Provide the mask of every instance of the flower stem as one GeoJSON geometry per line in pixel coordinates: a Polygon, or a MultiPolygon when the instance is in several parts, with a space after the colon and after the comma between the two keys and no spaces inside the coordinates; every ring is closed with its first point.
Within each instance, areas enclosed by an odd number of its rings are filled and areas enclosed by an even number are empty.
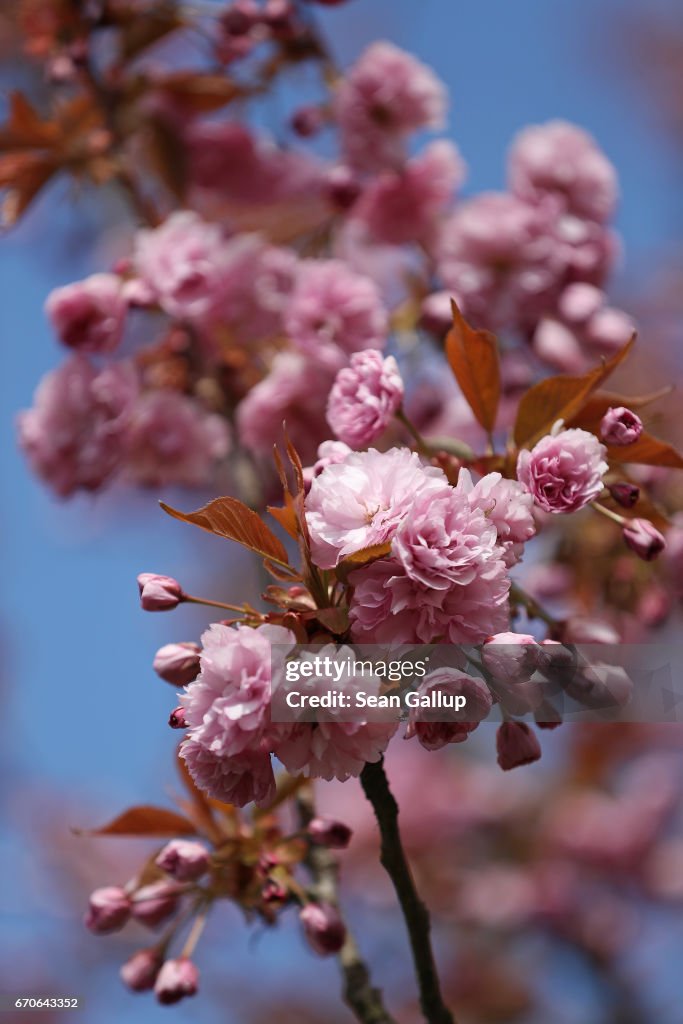
{"type": "Polygon", "coordinates": [[[549,613],[530,595],[517,584],[513,582],[510,589],[510,597],[513,604],[524,607],[529,617],[538,619],[544,622],[551,627],[557,627],[558,621],[549,613]]]}
{"type": "Polygon", "coordinates": [[[396,893],[407,928],[417,977],[422,1013],[427,1024],[456,1024],[454,1017],[444,1002],[442,994],[430,938],[430,923],[429,912],[417,892],[413,876],[402,845],[398,822],[399,808],[391,791],[381,758],[379,762],[366,764],[360,776],[362,787],[374,810],[381,837],[381,862],[390,877],[396,893]]]}
{"type": "Polygon", "coordinates": [[[184,602],[198,604],[238,612],[244,615],[245,611],[244,607],[197,597],[185,594],[183,596],[184,602]]]}
{"type": "MultiPolygon", "coordinates": [[[[381,990],[373,987],[369,970],[363,959],[353,936],[345,922],[346,938],[338,956],[343,979],[343,995],[345,1001],[360,1024],[397,1024],[384,1006],[381,990]]],[[[316,898],[338,907],[337,883],[338,879],[338,864],[330,850],[322,846],[311,845],[306,862],[314,882],[314,893],[316,898]]],[[[297,792],[296,802],[301,825],[304,830],[315,815],[312,787],[308,785],[297,792]]]]}
{"type": "Polygon", "coordinates": [[[598,512],[621,526],[626,522],[626,518],[616,513],[597,502],[593,502],[591,507],[598,512]]]}

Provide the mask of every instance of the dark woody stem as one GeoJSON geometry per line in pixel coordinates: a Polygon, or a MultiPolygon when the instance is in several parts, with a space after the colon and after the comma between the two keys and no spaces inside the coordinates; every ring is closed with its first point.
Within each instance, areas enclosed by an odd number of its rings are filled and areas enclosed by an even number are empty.
{"type": "Polygon", "coordinates": [[[381,840],[380,860],[393,884],[407,928],[419,988],[420,1004],[425,1021],[429,1024],[458,1024],[443,999],[430,937],[430,920],[427,908],[417,892],[413,876],[403,848],[398,822],[399,808],[389,786],[382,759],[375,763],[366,764],[360,776],[361,783],[366,796],[372,805],[379,828],[381,840]]]}
{"type": "MultiPolygon", "coordinates": [[[[345,922],[346,936],[343,946],[338,955],[343,981],[343,994],[344,1000],[360,1024],[398,1024],[384,1006],[381,990],[372,986],[369,970],[362,957],[354,939],[345,922]]],[[[338,867],[336,859],[326,847],[311,844],[306,860],[306,864],[313,880],[313,894],[315,898],[338,907],[337,883],[338,879],[338,867]]],[[[308,785],[298,791],[296,801],[301,825],[304,830],[315,815],[312,787],[308,785]]]]}

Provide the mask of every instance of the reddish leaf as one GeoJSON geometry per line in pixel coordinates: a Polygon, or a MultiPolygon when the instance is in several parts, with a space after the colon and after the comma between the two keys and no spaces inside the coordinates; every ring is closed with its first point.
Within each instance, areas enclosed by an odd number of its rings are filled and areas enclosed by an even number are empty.
{"type": "Polygon", "coordinates": [[[12,92],[9,101],[9,115],[7,120],[0,130],[0,151],[15,151],[21,149],[46,149],[56,145],[60,138],[60,129],[53,121],[42,119],[21,92],[12,92]]]}
{"type": "Polygon", "coordinates": [[[560,375],[547,378],[529,389],[520,402],[514,429],[514,440],[519,447],[532,447],[538,440],[549,432],[556,421],[561,419],[568,423],[579,414],[592,394],[610,375],[628,355],[635,341],[635,335],[613,358],[580,377],[560,375]]]}
{"type": "Polygon", "coordinates": [[[635,443],[625,446],[608,446],[608,456],[611,462],[642,464],[674,468],[683,468],[683,456],[671,445],[644,432],[635,443]]]}
{"type": "Polygon", "coordinates": [[[296,513],[291,505],[283,507],[268,506],[267,510],[290,536],[296,540],[299,536],[296,513]]]}
{"type": "Polygon", "coordinates": [[[222,497],[214,500],[195,512],[184,514],[160,501],[161,508],[173,517],[183,522],[195,525],[213,534],[233,540],[269,559],[277,563],[287,565],[288,561],[286,550],[280,541],[265,524],[257,513],[235,498],[222,497]]]}
{"type": "Polygon", "coordinates": [[[500,395],[500,372],[497,339],[488,331],[473,329],[462,316],[456,304],[452,301],[453,325],[446,338],[446,355],[459,385],[478,422],[490,434],[494,429],[500,395]]]}
{"type": "Polygon", "coordinates": [[[392,545],[390,541],[370,546],[353,553],[338,563],[334,570],[338,579],[343,580],[347,577],[350,572],[385,557],[390,554],[392,545]]]}
{"type": "Polygon", "coordinates": [[[127,810],[102,827],[88,830],[73,830],[80,835],[103,836],[118,836],[163,837],[181,835],[192,835],[196,833],[196,829],[192,822],[175,812],[154,806],[140,805],[127,810]]]}

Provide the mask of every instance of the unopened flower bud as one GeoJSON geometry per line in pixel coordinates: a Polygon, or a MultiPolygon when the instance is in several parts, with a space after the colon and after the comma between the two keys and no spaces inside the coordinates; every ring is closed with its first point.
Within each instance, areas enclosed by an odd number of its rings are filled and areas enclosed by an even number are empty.
{"type": "Polygon", "coordinates": [[[345,849],[349,844],[353,831],[345,824],[329,817],[316,817],[308,824],[308,833],[314,843],[332,849],[345,849]]]}
{"type": "Polygon", "coordinates": [[[298,109],[293,115],[291,119],[291,126],[293,131],[302,138],[307,138],[315,136],[321,129],[325,121],[324,113],[319,106],[310,105],[298,109]]]}
{"type": "Polygon", "coordinates": [[[420,317],[420,326],[425,330],[436,337],[443,337],[453,325],[452,301],[450,292],[444,291],[433,293],[425,297],[421,304],[420,317]]]}
{"type": "Polygon", "coordinates": [[[668,617],[671,612],[673,599],[669,592],[663,587],[653,584],[647,588],[641,596],[637,606],[637,617],[642,623],[651,628],[661,625],[668,617]]]}
{"type": "Polygon", "coordinates": [[[345,211],[351,208],[357,201],[361,193],[361,186],[352,171],[344,165],[338,165],[328,170],[326,181],[326,192],[330,203],[340,211],[345,211]]]}
{"type": "Polygon", "coordinates": [[[158,867],[178,881],[182,882],[195,881],[205,873],[209,866],[210,856],[205,846],[195,841],[176,839],[168,843],[157,857],[155,862],[158,867]]]}
{"type": "Polygon", "coordinates": [[[641,436],[643,428],[642,422],[637,415],[625,407],[610,407],[601,420],[600,429],[601,438],[605,443],[616,446],[624,446],[632,444],[641,436]]]}
{"type": "Polygon", "coordinates": [[[496,681],[508,684],[525,681],[532,675],[535,667],[536,640],[532,635],[510,632],[503,632],[490,637],[485,642],[481,649],[483,665],[496,681]]]}
{"type": "Polygon", "coordinates": [[[164,921],[175,912],[181,892],[177,885],[164,881],[159,881],[142,887],[134,894],[131,904],[131,913],[134,918],[149,927],[155,927],[164,921]]]}
{"type": "Polygon", "coordinates": [[[181,687],[187,685],[195,679],[199,670],[199,663],[200,647],[194,642],[180,642],[165,645],[157,651],[153,663],[154,669],[161,678],[175,686],[181,687]]]}
{"type": "Polygon", "coordinates": [[[96,934],[104,934],[116,931],[123,927],[128,921],[131,911],[131,903],[123,888],[111,886],[97,889],[92,893],[89,899],[89,908],[84,920],[86,927],[96,934]]]}
{"type": "Polygon", "coordinates": [[[338,953],[344,943],[346,932],[344,924],[336,908],[326,903],[309,903],[300,911],[300,919],[309,943],[316,952],[323,956],[338,953]]]}
{"type": "Polygon", "coordinates": [[[640,488],[636,485],[626,481],[619,481],[612,484],[608,487],[611,496],[621,507],[628,508],[634,507],[640,496],[640,488]]]}
{"type": "Polygon", "coordinates": [[[154,988],[157,999],[163,1005],[170,1005],[178,1002],[186,997],[195,995],[198,989],[199,973],[197,967],[188,959],[184,957],[177,959],[167,960],[160,969],[154,988]]]}
{"type": "Polygon", "coordinates": [[[186,710],[183,706],[178,706],[170,714],[168,722],[169,726],[174,729],[187,729],[186,710]]]}
{"type": "Polygon", "coordinates": [[[541,755],[540,743],[531,728],[524,722],[509,721],[501,724],[497,731],[496,743],[497,751],[497,761],[502,770],[509,770],[513,768],[532,763],[540,759],[541,755]]]}
{"type": "Polygon", "coordinates": [[[171,577],[149,573],[141,573],[137,578],[140,595],[141,607],[148,611],[162,611],[174,609],[184,598],[183,592],[178,582],[171,577]]]}
{"type": "Polygon", "coordinates": [[[162,963],[162,958],[159,951],[155,949],[143,949],[135,953],[120,969],[120,976],[125,985],[135,992],[145,991],[153,988],[162,963]]]}
{"type": "Polygon", "coordinates": [[[666,544],[664,536],[657,530],[648,519],[636,518],[625,523],[623,530],[623,538],[628,547],[644,560],[650,561],[657,557],[664,549],[666,544]]]}

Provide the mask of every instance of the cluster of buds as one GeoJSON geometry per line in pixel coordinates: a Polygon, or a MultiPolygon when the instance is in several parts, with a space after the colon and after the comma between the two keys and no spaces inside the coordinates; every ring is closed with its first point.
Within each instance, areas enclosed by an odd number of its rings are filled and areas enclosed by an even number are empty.
{"type": "Polygon", "coordinates": [[[309,892],[295,875],[314,846],[337,850],[347,847],[352,831],[339,820],[313,817],[305,829],[290,835],[283,832],[274,814],[241,821],[234,809],[211,807],[194,788],[189,785],[198,813],[196,828],[204,831],[205,841],[192,838],[171,839],[142,870],[139,876],[123,886],[104,886],[91,893],[84,924],[95,935],[105,935],[119,931],[132,921],[154,931],[166,925],[166,929],[157,942],[136,951],[121,967],[120,976],[125,985],[134,992],[153,991],[160,1004],[169,1005],[198,992],[199,972],[192,958],[207,915],[216,901],[231,899],[250,914],[255,912],[266,925],[275,925],[280,913],[291,905],[299,906],[303,932],[313,951],[325,956],[338,953],[345,939],[345,929],[337,908],[317,898],[314,887],[309,892]],[[179,953],[171,956],[171,945],[180,943],[179,953]],[[181,945],[181,932],[193,921],[181,945]]]}

